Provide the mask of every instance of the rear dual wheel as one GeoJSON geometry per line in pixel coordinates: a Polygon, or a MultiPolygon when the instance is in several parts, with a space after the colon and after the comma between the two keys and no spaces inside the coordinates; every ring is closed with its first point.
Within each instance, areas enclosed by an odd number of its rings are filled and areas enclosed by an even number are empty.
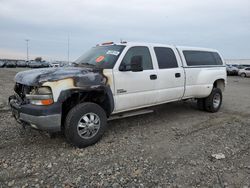
{"type": "Polygon", "coordinates": [[[220,89],[218,88],[213,88],[213,89],[209,96],[205,98],[197,99],[197,105],[200,110],[205,110],[209,112],[213,112],[212,113],[216,112],[220,109],[222,102],[222,93],[220,89]]]}

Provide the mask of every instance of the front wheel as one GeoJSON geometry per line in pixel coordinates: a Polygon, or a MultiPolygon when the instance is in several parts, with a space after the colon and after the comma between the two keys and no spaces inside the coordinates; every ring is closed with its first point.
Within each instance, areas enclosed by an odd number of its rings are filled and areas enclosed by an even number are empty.
{"type": "Polygon", "coordinates": [[[210,94],[207,98],[206,97],[204,102],[205,108],[205,110],[209,112],[213,112],[212,113],[216,112],[220,109],[222,102],[222,93],[220,89],[218,88],[213,88],[212,92],[210,94]]]}
{"type": "Polygon", "coordinates": [[[87,146],[95,144],[96,142],[100,140],[105,131],[107,123],[107,119],[105,111],[98,105],[94,103],[87,102],[85,103],[79,104],[70,110],[68,114],[67,115],[65,122],[65,135],[68,142],[75,146],[80,148],[87,147],[87,146]]]}
{"type": "Polygon", "coordinates": [[[242,78],[247,76],[246,75],[245,73],[241,73],[240,75],[242,78]]]}

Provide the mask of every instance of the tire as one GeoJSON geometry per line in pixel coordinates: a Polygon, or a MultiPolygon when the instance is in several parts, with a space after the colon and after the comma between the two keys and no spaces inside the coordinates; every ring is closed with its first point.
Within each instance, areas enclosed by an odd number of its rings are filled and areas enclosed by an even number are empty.
{"type": "Polygon", "coordinates": [[[107,123],[107,117],[105,111],[98,105],[94,103],[87,102],[85,103],[79,104],[72,108],[67,115],[65,122],[65,135],[68,142],[73,145],[80,148],[86,147],[94,144],[100,140],[104,133],[106,129],[107,123]]]}
{"type": "Polygon", "coordinates": [[[216,112],[220,109],[222,102],[222,93],[220,89],[218,88],[213,88],[212,92],[210,94],[207,98],[205,98],[204,102],[205,106],[205,110],[212,113],[216,112]]]}
{"type": "Polygon", "coordinates": [[[246,77],[246,74],[245,73],[241,73],[240,76],[242,77],[246,77]]]}
{"type": "Polygon", "coordinates": [[[197,100],[197,106],[199,110],[205,110],[205,99],[204,98],[200,98],[198,99],[197,100]]]}

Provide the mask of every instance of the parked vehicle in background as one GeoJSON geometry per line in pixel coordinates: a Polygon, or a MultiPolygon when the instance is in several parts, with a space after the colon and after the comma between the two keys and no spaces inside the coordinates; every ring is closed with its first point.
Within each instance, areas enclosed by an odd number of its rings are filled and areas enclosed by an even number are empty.
{"type": "Polygon", "coordinates": [[[28,67],[33,68],[42,68],[43,66],[42,62],[36,61],[31,60],[28,65],[28,67]]]}
{"type": "Polygon", "coordinates": [[[42,63],[42,67],[45,68],[46,68],[50,67],[50,63],[45,61],[40,62],[42,63]]]}
{"type": "Polygon", "coordinates": [[[244,69],[246,67],[243,65],[238,65],[237,67],[240,71],[240,69],[244,69]]]}
{"type": "Polygon", "coordinates": [[[249,77],[250,75],[250,67],[246,67],[248,68],[241,69],[239,70],[238,75],[242,77],[249,77]]]}
{"type": "Polygon", "coordinates": [[[220,109],[222,102],[222,93],[226,84],[226,71],[225,64],[219,53],[215,50],[211,49],[188,47],[182,47],[160,44],[136,43],[122,43],[105,43],[101,45],[93,47],[76,61],[77,67],[68,67],[49,69],[22,71],[15,76],[15,95],[10,96],[9,100],[14,116],[18,121],[37,129],[53,132],[64,131],[68,142],[78,147],[85,147],[96,143],[102,136],[107,126],[107,119],[126,117],[149,112],[145,108],[165,103],[189,99],[197,99],[197,105],[199,109],[214,113],[220,109]]]}
{"type": "Polygon", "coordinates": [[[16,67],[16,62],[14,61],[7,61],[5,65],[5,67],[14,68],[16,67]]]}
{"type": "Polygon", "coordinates": [[[4,67],[5,66],[5,62],[4,61],[0,61],[0,67],[4,67]]]}
{"type": "Polygon", "coordinates": [[[240,64],[239,66],[238,64],[238,69],[243,69],[249,67],[250,67],[250,65],[244,64],[240,64]]]}
{"type": "Polygon", "coordinates": [[[52,62],[54,63],[51,63],[51,67],[56,68],[56,67],[60,67],[60,63],[56,62],[52,62]]]}
{"type": "Polygon", "coordinates": [[[64,61],[63,61],[61,62],[60,63],[60,67],[64,67],[69,65],[69,63],[64,61]]]}
{"type": "Polygon", "coordinates": [[[249,68],[250,68],[250,64],[243,64],[244,67],[249,68]]]}
{"type": "Polygon", "coordinates": [[[238,70],[237,65],[226,65],[227,76],[228,75],[238,75],[238,74],[239,68],[238,70]]]}
{"type": "Polygon", "coordinates": [[[18,60],[20,61],[17,61],[16,66],[19,67],[26,67],[27,65],[26,61],[22,60],[18,60]]]}

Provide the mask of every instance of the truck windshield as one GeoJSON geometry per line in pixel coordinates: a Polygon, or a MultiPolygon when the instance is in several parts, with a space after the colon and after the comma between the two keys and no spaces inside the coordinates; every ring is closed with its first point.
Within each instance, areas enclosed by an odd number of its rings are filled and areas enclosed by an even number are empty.
{"type": "Polygon", "coordinates": [[[112,69],[123,50],[125,46],[123,45],[112,45],[108,46],[100,46],[94,47],[88,51],[76,60],[75,63],[80,66],[82,65],[86,65],[95,66],[101,68],[108,69],[112,69]]]}

